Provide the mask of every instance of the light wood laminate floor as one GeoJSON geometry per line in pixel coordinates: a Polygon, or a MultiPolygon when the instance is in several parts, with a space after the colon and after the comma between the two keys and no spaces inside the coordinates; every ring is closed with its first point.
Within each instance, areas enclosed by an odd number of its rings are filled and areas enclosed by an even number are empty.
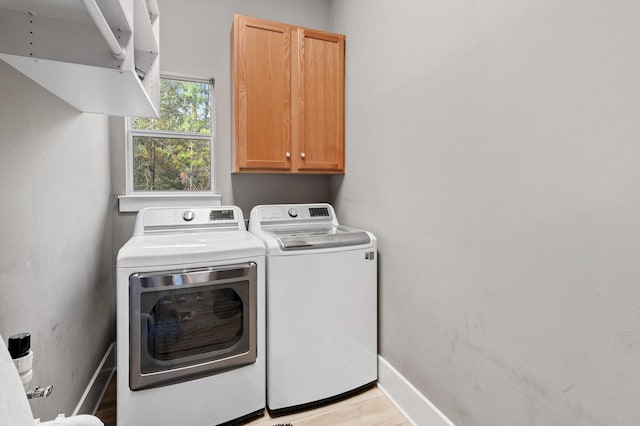
{"type": "Polygon", "coordinates": [[[271,418],[268,414],[245,424],[252,426],[269,426],[287,424],[294,426],[332,426],[336,425],[347,426],[408,426],[412,425],[407,419],[378,387],[374,387],[350,398],[328,405],[289,415],[285,415],[271,418]]]}
{"type": "MultiPolygon", "coordinates": [[[[265,416],[257,418],[242,424],[244,426],[272,426],[276,425],[309,426],[407,426],[411,424],[379,388],[375,387],[341,401],[328,405],[292,414],[271,418],[265,410],[265,416]]],[[[116,426],[116,396],[115,375],[114,375],[95,414],[104,422],[105,426],[116,426]]]]}

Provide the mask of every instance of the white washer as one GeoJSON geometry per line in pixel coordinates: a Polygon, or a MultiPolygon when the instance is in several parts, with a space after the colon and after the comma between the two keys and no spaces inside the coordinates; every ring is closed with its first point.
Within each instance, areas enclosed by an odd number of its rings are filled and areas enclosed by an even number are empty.
{"type": "Polygon", "coordinates": [[[164,425],[209,426],[261,415],[265,406],[265,251],[263,243],[246,230],[241,210],[233,205],[207,208],[148,208],[138,213],[133,237],[120,249],[117,262],[117,426],[164,425]]]}
{"type": "Polygon", "coordinates": [[[266,243],[267,257],[267,409],[276,413],[301,409],[345,396],[368,386],[377,381],[377,268],[376,239],[371,233],[339,225],[333,207],[327,204],[257,206],[251,212],[249,229],[266,243]]]}

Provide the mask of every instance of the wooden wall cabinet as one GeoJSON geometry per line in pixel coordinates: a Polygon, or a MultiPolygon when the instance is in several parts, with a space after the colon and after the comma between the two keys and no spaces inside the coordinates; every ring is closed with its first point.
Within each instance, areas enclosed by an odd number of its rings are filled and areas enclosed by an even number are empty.
{"type": "Polygon", "coordinates": [[[235,14],[231,35],[231,57],[234,172],[260,172],[338,174],[344,173],[344,36],[235,14]]]}

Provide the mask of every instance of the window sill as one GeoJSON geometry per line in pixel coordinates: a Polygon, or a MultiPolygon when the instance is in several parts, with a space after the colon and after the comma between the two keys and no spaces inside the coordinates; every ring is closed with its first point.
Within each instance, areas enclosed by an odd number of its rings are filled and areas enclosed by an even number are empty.
{"type": "Polygon", "coordinates": [[[119,204],[119,212],[137,212],[143,208],[148,207],[194,207],[221,206],[222,195],[207,193],[170,194],[166,193],[160,194],[146,194],[126,195],[118,196],[119,204]]]}

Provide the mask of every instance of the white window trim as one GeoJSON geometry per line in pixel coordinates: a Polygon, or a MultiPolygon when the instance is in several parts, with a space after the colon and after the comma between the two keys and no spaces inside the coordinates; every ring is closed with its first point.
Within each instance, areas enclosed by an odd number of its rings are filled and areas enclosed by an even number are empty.
{"type": "Polygon", "coordinates": [[[193,81],[197,82],[208,83],[212,84],[212,93],[210,99],[210,106],[213,129],[211,135],[189,134],[178,133],[174,134],[167,132],[168,136],[174,135],[182,138],[186,136],[193,139],[211,139],[211,191],[186,192],[170,191],[133,191],[132,159],[133,151],[133,136],[145,135],[153,132],[142,130],[130,130],[131,117],[125,117],[125,138],[126,142],[125,159],[126,194],[118,196],[120,212],[136,212],[146,207],[186,207],[217,206],[221,205],[222,196],[215,193],[214,159],[215,133],[215,87],[214,80],[182,74],[170,73],[161,73],[162,78],[193,81]]]}
{"type": "Polygon", "coordinates": [[[199,207],[220,206],[222,199],[221,195],[213,193],[201,193],[179,194],[148,194],[124,195],[118,196],[120,212],[137,212],[146,207],[199,207]]]}

